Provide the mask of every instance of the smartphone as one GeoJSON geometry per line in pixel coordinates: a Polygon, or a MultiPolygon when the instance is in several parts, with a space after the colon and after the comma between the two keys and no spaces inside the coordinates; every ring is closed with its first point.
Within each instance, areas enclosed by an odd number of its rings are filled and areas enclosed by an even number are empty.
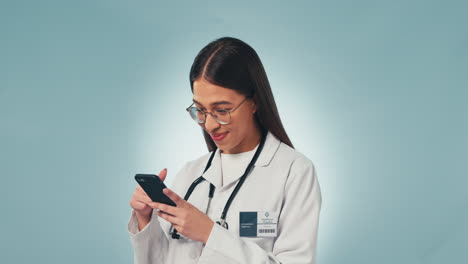
{"type": "Polygon", "coordinates": [[[156,175],[152,174],[136,174],[135,179],[142,188],[151,199],[154,202],[162,203],[173,206],[177,205],[168,197],[163,193],[163,189],[166,187],[162,180],[156,175]]]}

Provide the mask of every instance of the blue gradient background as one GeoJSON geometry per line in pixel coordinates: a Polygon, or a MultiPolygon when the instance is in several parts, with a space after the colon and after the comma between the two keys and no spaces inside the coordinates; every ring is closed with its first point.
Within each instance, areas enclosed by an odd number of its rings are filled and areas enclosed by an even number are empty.
{"type": "Polygon", "coordinates": [[[463,1],[278,1],[248,2],[189,1],[182,3],[112,0],[46,1],[1,1],[0,8],[0,194],[1,214],[0,263],[131,263],[133,254],[126,228],[130,212],[129,201],[135,187],[133,176],[137,172],[156,173],[167,166],[169,186],[182,164],[207,152],[201,133],[184,110],[191,100],[188,77],[190,66],[197,52],[210,41],[221,36],[238,37],[253,46],[264,63],[283,122],[296,148],[316,164],[323,197],[318,243],[318,263],[336,264],[341,263],[468,263],[468,172],[467,168],[468,100],[468,31],[467,4],[463,1]]]}

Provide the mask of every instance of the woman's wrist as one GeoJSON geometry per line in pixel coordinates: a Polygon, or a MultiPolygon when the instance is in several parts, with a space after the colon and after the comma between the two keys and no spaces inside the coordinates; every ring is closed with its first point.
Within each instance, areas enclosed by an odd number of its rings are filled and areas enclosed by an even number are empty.
{"type": "Polygon", "coordinates": [[[212,220],[208,226],[207,232],[204,233],[206,234],[204,240],[205,241],[202,241],[205,246],[208,240],[214,225],[214,223],[212,220]]]}
{"type": "Polygon", "coordinates": [[[148,215],[143,215],[139,213],[138,214],[136,210],[135,213],[137,219],[139,231],[140,231],[150,222],[151,218],[151,213],[148,215]]]}

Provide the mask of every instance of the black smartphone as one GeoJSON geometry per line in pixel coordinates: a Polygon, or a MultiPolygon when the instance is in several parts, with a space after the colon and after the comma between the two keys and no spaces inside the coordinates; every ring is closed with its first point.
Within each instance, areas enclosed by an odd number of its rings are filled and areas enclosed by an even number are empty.
{"type": "Polygon", "coordinates": [[[163,193],[163,189],[166,187],[162,180],[156,175],[152,174],[136,174],[135,179],[138,183],[143,189],[153,202],[157,202],[162,203],[173,206],[177,205],[168,197],[163,193]]]}

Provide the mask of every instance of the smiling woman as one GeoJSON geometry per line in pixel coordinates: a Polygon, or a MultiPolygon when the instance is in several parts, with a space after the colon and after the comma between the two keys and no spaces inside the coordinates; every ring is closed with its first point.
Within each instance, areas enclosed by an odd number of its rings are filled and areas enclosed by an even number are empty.
{"type": "Polygon", "coordinates": [[[260,128],[254,117],[256,110],[255,102],[252,98],[246,97],[231,89],[221,87],[210,83],[203,78],[193,83],[194,102],[197,106],[197,113],[195,121],[198,122],[203,129],[204,133],[208,134],[220,149],[222,153],[231,154],[244,152],[252,150],[258,143],[260,139],[260,128]],[[204,105],[208,105],[212,112],[206,112],[204,105]],[[210,113],[211,118],[206,118],[206,113],[210,113]]]}
{"type": "MultiPolygon", "coordinates": [[[[322,197],[314,165],[307,157],[295,150],[282,124],[266,74],[257,53],[246,42],[230,37],[223,37],[211,42],[201,50],[194,60],[190,73],[190,83],[193,95],[193,103],[186,109],[194,121],[201,127],[209,152],[193,161],[187,162],[175,177],[172,187],[163,191],[177,206],[172,206],[152,201],[139,185],[136,189],[130,202],[133,209],[128,225],[128,230],[135,252],[135,263],[245,263],[315,263],[319,217],[322,197]]],[[[164,169],[158,176],[164,181],[168,172],[164,169]]]]}
{"type": "MultiPolygon", "coordinates": [[[[205,100],[227,101],[232,104],[232,100],[244,97],[250,99],[255,110],[253,111],[254,123],[257,128],[267,129],[275,135],[283,142],[293,148],[293,146],[288,136],[283,127],[265,70],[255,50],[243,41],[237,39],[225,37],[212,42],[203,48],[196,57],[190,71],[190,82],[195,102],[198,97],[205,100]]],[[[210,130],[205,127],[204,134],[208,149],[211,151],[217,147],[210,136],[210,130]]],[[[253,128],[250,122],[250,128],[253,128]]],[[[213,101],[212,104],[217,102],[213,101]]]]}

